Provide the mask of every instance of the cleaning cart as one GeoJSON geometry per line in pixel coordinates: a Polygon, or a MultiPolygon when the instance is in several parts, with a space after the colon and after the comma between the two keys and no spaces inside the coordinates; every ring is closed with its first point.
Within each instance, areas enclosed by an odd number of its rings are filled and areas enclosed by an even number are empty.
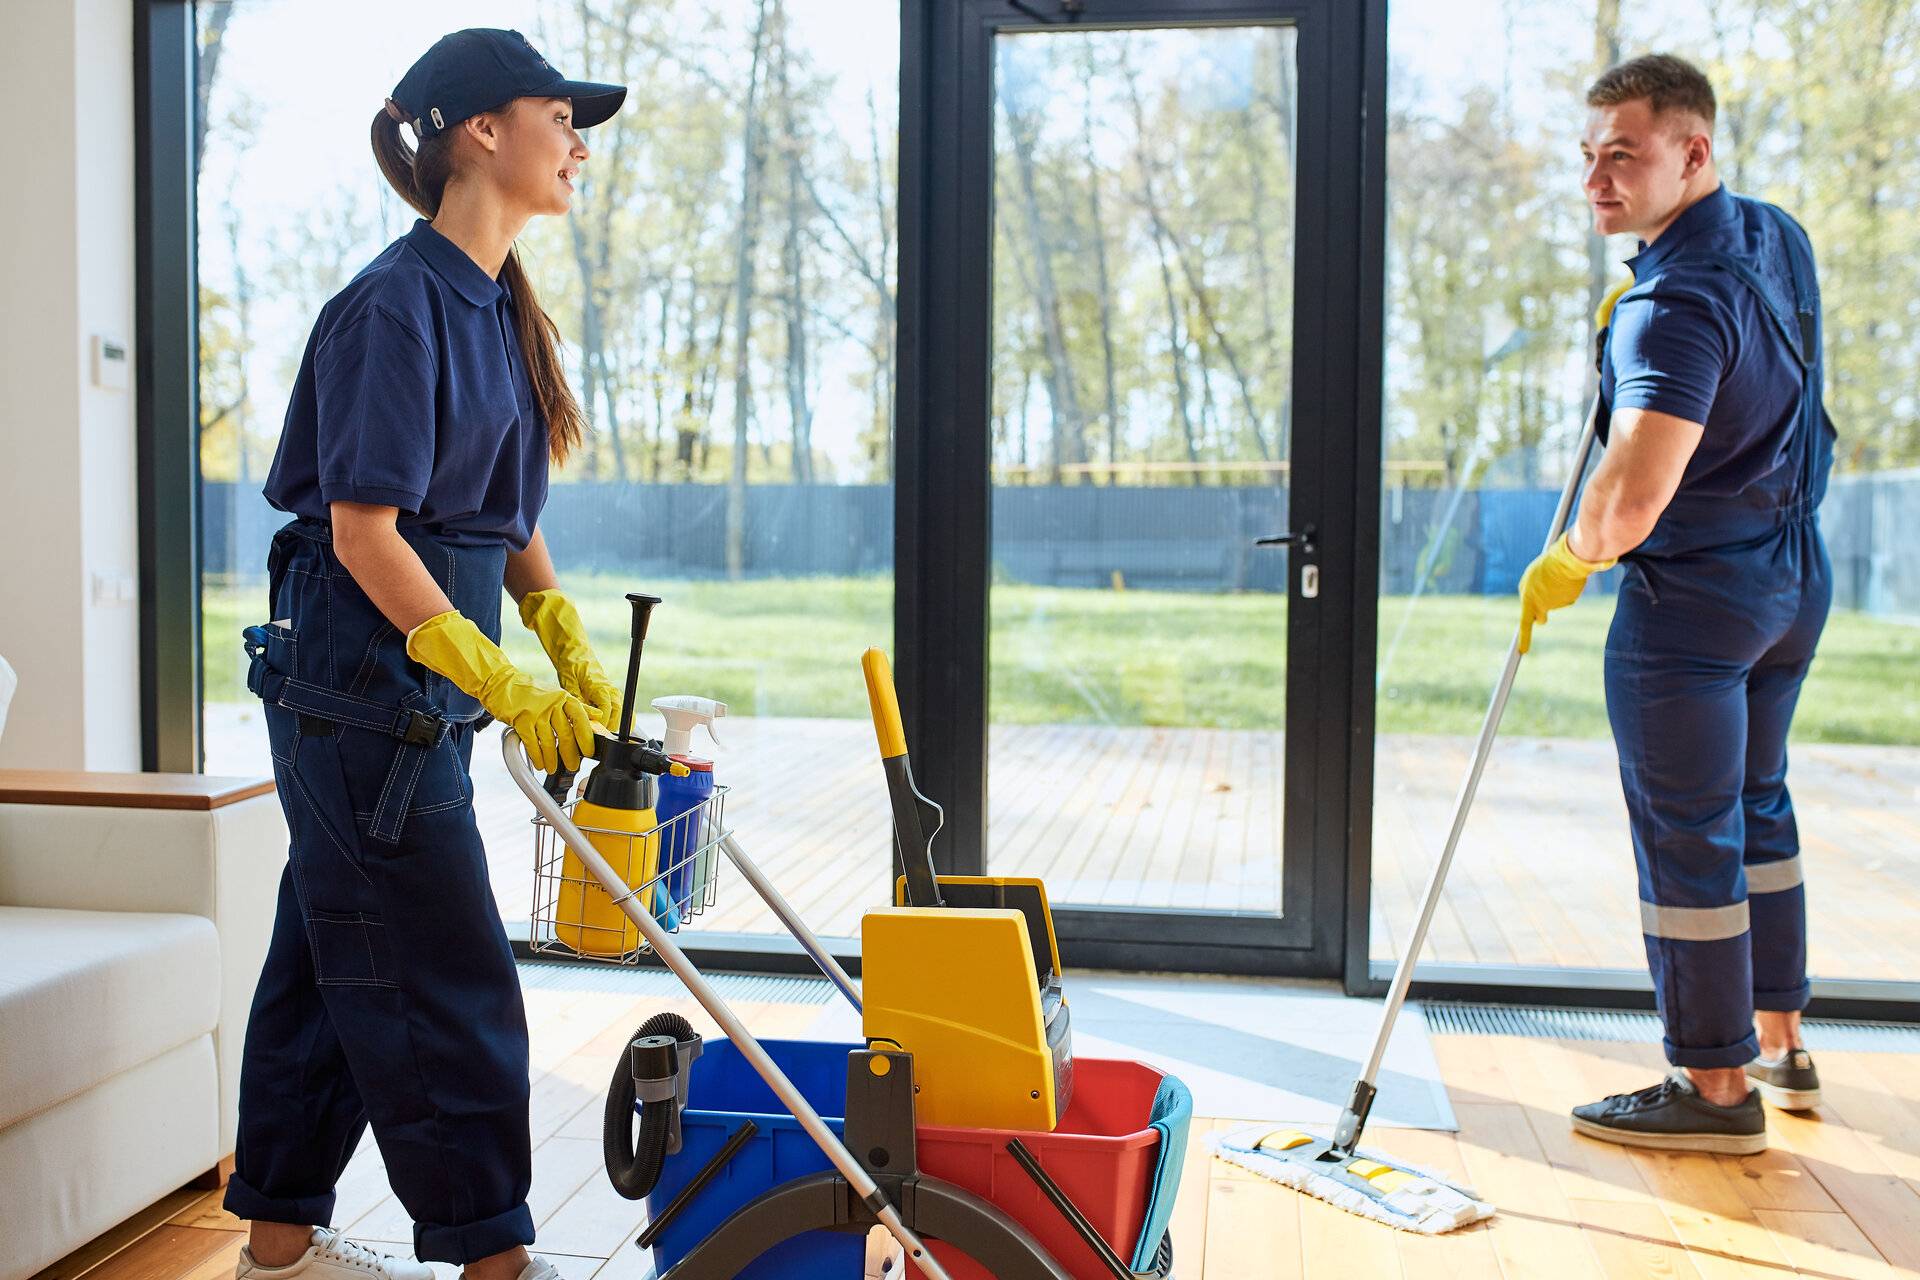
{"type": "MultiPolygon", "coordinates": [[[[1171,1213],[1192,1107],[1184,1086],[1143,1063],[1071,1058],[1052,923],[1039,882],[934,876],[930,850],[939,808],[913,790],[889,672],[875,651],[863,660],[894,803],[902,873],[893,906],[876,908],[894,940],[863,964],[888,994],[884,1011],[873,1005],[749,856],[726,822],[726,787],[662,828],[580,827],[572,777],[538,778],[518,737],[502,735],[507,770],[535,808],[536,888],[533,949],[630,964],[652,951],[718,1024],[726,1040],[707,1045],[678,1014],[658,1014],[636,1031],[614,1072],[604,1126],[608,1176],[624,1196],[648,1199],[650,1223],[635,1244],[650,1249],[661,1280],[853,1279],[866,1273],[870,1228],[884,1227],[907,1273],[937,1280],[1131,1280],[1172,1274],[1171,1213]],[[728,868],[755,891],[867,1024],[863,1044],[756,1040],[673,937],[715,903],[728,868]],[[922,1009],[962,984],[915,951],[914,938],[933,951],[960,944],[999,952],[980,1036],[953,1009],[922,1009]],[[625,918],[602,946],[575,948],[590,893],[600,895],[625,918]],[[987,1072],[954,1071],[955,1059],[990,1043],[1017,1049],[987,1072]],[[944,1108],[942,1125],[925,1122],[922,1095],[944,1108]],[[1017,1087],[1023,1108],[1003,1096],[1017,1087]]],[[[643,772],[668,773],[674,762],[631,732],[631,714],[597,754],[643,772]]],[[[652,597],[637,597],[625,705],[630,710],[652,597]]]]}

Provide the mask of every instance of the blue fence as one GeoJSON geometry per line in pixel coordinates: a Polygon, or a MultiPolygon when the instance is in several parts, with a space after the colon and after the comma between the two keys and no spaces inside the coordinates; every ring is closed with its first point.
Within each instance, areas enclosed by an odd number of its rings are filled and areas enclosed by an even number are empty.
{"type": "MultiPolygon", "coordinates": [[[[1287,494],[1275,488],[1035,487],[998,487],[993,494],[994,572],[999,580],[1057,586],[1108,587],[1117,574],[1133,588],[1278,592],[1284,585],[1286,554],[1253,546],[1254,539],[1287,529],[1287,494]]],[[[1557,492],[1519,489],[1448,491],[1394,488],[1383,495],[1381,534],[1382,593],[1503,594],[1513,590],[1551,520],[1557,492]]],[[[594,483],[555,486],[541,522],[562,571],[606,571],[658,577],[719,577],[726,572],[727,489],[709,485],[619,485],[594,483]]],[[[752,486],[745,492],[745,571],[749,577],[856,576],[892,571],[894,490],[885,486],[780,486],[752,486]]],[[[1920,470],[1836,478],[1822,512],[1840,607],[1920,619],[1920,560],[1893,555],[1898,535],[1920,526],[1920,470]]],[[[259,577],[271,532],[285,520],[252,487],[208,482],[203,488],[203,557],[207,573],[259,577]]]]}

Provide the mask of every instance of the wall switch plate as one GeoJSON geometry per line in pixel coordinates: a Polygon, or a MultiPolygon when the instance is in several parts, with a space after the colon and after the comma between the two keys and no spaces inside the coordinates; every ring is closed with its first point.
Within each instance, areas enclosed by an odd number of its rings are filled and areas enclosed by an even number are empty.
{"type": "Polygon", "coordinates": [[[126,343],[95,334],[91,340],[91,375],[93,384],[101,389],[124,391],[128,386],[129,353],[126,343]]]}
{"type": "Polygon", "coordinates": [[[137,599],[137,581],[133,575],[95,572],[91,577],[92,601],[97,606],[115,606],[135,603],[137,599]]]}

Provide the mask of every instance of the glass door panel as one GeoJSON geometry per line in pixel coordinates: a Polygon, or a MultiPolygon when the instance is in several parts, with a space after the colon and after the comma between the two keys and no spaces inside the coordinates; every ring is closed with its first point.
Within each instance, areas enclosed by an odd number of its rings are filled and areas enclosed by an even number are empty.
{"type": "Polygon", "coordinates": [[[1288,528],[1292,449],[1298,104],[1294,26],[1004,32],[994,39],[991,362],[992,508],[988,859],[991,871],[1045,876],[1055,903],[1152,911],[1281,914],[1289,553],[1254,541],[1288,528]]]}

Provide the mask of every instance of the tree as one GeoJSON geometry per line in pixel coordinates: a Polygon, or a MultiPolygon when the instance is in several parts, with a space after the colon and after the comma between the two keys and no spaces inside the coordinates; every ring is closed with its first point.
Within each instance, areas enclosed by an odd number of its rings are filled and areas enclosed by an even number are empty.
{"type": "Polygon", "coordinates": [[[749,431],[752,397],[749,340],[754,292],[754,254],[759,218],[762,180],[766,163],[760,114],[758,107],[767,23],[767,0],[758,0],[741,143],[741,191],[737,215],[734,318],[735,330],[733,404],[734,414],[732,464],[727,496],[726,555],[729,576],[737,578],[744,572],[749,431]]]}
{"type": "Polygon", "coordinates": [[[1063,466],[1085,462],[1084,422],[1053,263],[1055,252],[1051,228],[1041,212],[1035,158],[1039,125],[1035,110],[1044,88],[1037,73],[1023,65],[1022,53],[1034,53],[1041,47],[1031,40],[1000,41],[1002,85],[998,97],[1012,150],[1013,190],[1028,243],[1033,302],[1038,311],[1046,361],[1047,383],[1052,411],[1050,482],[1059,484],[1063,466]]]}
{"type": "Polygon", "coordinates": [[[232,0],[202,0],[195,7],[195,13],[203,18],[198,27],[197,39],[194,139],[195,174],[199,172],[204,151],[209,124],[212,118],[210,107],[213,89],[224,49],[225,34],[232,16],[232,0]]]}

